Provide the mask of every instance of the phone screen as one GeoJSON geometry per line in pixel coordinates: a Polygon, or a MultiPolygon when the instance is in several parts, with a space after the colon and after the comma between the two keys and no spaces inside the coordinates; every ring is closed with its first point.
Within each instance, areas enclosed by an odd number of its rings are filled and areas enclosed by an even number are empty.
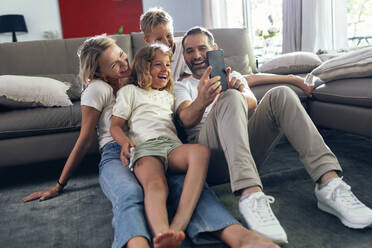
{"type": "Polygon", "coordinates": [[[227,78],[226,69],[224,61],[224,57],[223,50],[219,49],[220,50],[213,50],[207,51],[207,64],[212,66],[212,70],[210,74],[210,78],[211,78],[217,75],[221,77],[220,81],[221,83],[222,91],[224,91],[228,89],[227,78]]]}

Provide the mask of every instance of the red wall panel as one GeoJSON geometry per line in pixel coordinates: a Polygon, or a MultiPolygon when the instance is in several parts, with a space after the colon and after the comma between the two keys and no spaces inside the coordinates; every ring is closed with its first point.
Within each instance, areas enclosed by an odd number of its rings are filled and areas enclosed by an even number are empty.
{"type": "Polygon", "coordinates": [[[143,13],[142,0],[59,0],[59,4],[62,28],[64,38],[82,37],[91,36],[104,33],[112,34],[118,31],[119,27],[123,25],[124,33],[136,32],[140,31],[139,22],[140,15],[143,13]]]}

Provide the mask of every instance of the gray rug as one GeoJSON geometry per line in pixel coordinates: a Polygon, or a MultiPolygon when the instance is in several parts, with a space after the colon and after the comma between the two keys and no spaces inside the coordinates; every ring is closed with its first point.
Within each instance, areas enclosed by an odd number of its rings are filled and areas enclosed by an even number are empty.
{"type": "MultiPolygon", "coordinates": [[[[63,166],[63,161],[54,161],[46,163],[21,166],[14,168],[0,168],[0,247],[14,248],[19,247],[110,247],[113,237],[113,231],[111,225],[112,212],[110,203],[101,192],[97,179],[97,171],[98,157],[90,157],[85,159],[83,165],[70,181],[64,193],[59,197],[43,202],[36,201],[25,204],[20,202],[23,197],[32,192],[53,186],[63,166]]],[[[277,216],[286,230],[289,238],[289,244],[282,247],[323,247],[368,248],[372,247],[372,228],[361,230],[355,230],[344,227],[336,218],[317,209],[315,197],[313,193],[314,185],[299,161],[296,153],[287,142],[283,141],[273,152],[260,171],[262,176],[266,194],[274,196],[276,200],[272,207],[277,216]]],[[[353,192],[366,204],[372,207],[372,184],[370,178],[372,174],[372,140],[364,137],[333,131],[323,131],[326,142],[335,153],[344,169],[344,179],[352,186],[353,192]]],[[[241,221],[237,206],[238,198],[231,195],[228,183],[212,187],[228,209],[241,221]]],[[[195,247],[190,241],[186,240],[181,247],[195,247]]],[[[200,247],[226,247],[223,245],[215,246],[197,246],[200,247]]]]}

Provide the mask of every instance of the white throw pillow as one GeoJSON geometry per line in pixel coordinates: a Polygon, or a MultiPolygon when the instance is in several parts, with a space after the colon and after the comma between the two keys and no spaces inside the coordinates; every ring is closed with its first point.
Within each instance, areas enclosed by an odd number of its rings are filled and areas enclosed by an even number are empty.
{"type": "Polygon", "coordinates": [[[311,71],[322,63],[321,59],[315,54],[310,52],[293,52],[281,55],[280,55],[269,61],[265,63],[259,68],[259,72],[263,73],[284,74],[298,74],[311,72],[311,71]]]}
{"type": "Polygon", "coordinates": [[[312,71],[311,74],[316,76],[320,78],[324,82],[326,82],[338,79],[351,78],[359,78],[372,76],[372,48],[366,48],[355,51],[350,52],[332,59],[326,61],[312,71]]]}
{"type": "Polygon", "coordinates": [[[40,107],[39,106],[51,107],[54,106],[68,106],[72,104],[66,92],[69,88],[69,86],[57,80],[49,78],[43,77],[22,76],[12,75],[2,75],[0,78],[0,104],[6,107],[13,108],[40,107]]]}

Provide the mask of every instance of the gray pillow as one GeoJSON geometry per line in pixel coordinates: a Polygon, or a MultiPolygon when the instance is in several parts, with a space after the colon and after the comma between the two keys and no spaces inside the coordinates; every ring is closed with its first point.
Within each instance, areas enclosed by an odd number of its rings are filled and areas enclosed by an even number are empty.
{"type": "Polygon", "coordinates": [[[40,74],[38,75],[34,75],[37,76],[51,78],[62,82],[69,86],[69,88],[66,93],[72,101],[74,101],[79,100],[81,95],[82,89],[82,84],[81,84],[79,76],[74,74],[40,74]]]}
{"type": "Polygon", "coordinates": [[[265,63],[259,68],[259,72],[263,73],[284,74],[295,74],[306,73],[310,72],[315,68],[321,64],[322,62],[319,57],[315,54],[310,52],[295,52],[291,53],[280,55],[269,61],[265,63]]]}
{"type": "Polygon", "coordinates": [[[45,77],[17,76],[19,75],[2,75],[0,78],[0,105],[10,108],[24,108],[44,106],[46,107],[61,106],[68,106],[72,105],[71,101],[66,93],[69,87],[65,84],[57,80],[45,77]]]}
{"type": "Polygon", "coordinates": [[[338,79],[353,78],[357,78],[368,77],[372,76],[372,48],[367,48],[354,51],[350,52],[332,59],[326,61],[312,71],[311,74],[316,76],[320,78],[324,82],[326,82],[338,79]]]}

